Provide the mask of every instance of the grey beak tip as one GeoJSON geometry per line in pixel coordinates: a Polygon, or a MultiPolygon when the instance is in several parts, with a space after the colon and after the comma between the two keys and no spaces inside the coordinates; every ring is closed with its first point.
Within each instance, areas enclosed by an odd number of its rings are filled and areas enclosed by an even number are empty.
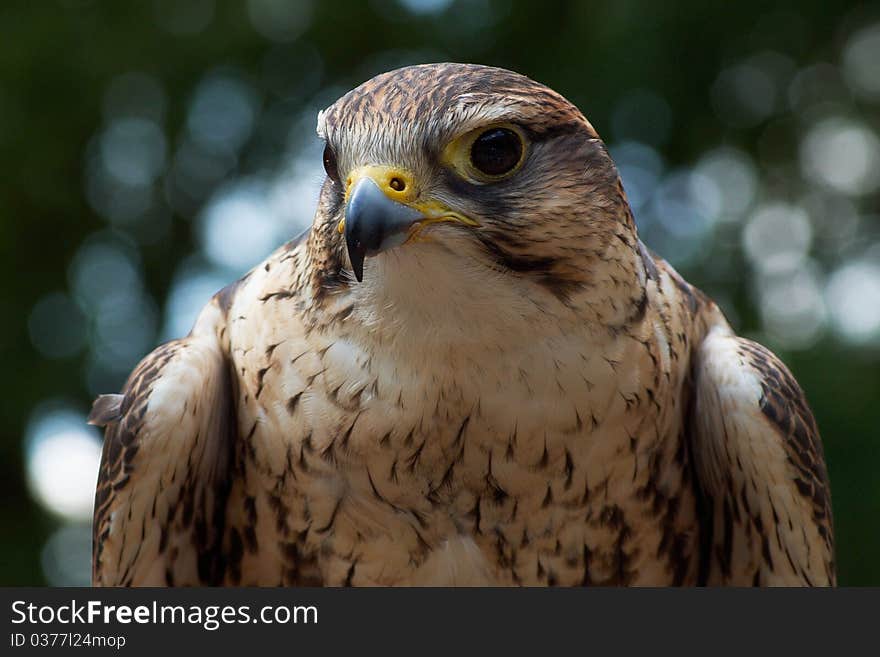
{"type": "Polygon", "coordinates": [[[367,250],[357,235],[352,235],[349,225],[351,222],[346,220],[345,237],[348,255],[353,272],[357,281],[362,283],[363,277],[363,268],[367,250]]]}
{"type": "Polygon", "coordinates": [[[360,283],[363,281],[363,258],[358,259],[360,260],[354,261],[353,259],[352,264],[353,272],[357,281],[360,283]]]}
{"type": "Polygon", "coordinates": [[[359,239],[349,234],[348,226],[346,225],[345,237],[346,241],[347,251],[354,275],[358,282],[362,282],[363,278],[363,267],[366,254],[366,250],[359,239]]]}

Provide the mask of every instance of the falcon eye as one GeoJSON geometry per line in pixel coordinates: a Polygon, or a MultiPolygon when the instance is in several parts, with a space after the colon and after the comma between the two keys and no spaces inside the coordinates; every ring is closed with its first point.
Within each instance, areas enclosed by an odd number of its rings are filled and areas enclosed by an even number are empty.
{"type": "Polygon", "coordinates": [[[338,173],[336,157],[332,149],[328,143],[325,147],[323,154],[323,163],[326,173],[331,180],[338,183],[338,173]]]}
{"type": "Polygon", "coordinates": [[[523,153],[523,143],[520,135],[508,128],[492,128],[482,133],[473,141],[470,151],[470,157],[471,163],[475,169],[488,176],[495,177],[502,176],[512,171],[520,163],[523,153]]]}

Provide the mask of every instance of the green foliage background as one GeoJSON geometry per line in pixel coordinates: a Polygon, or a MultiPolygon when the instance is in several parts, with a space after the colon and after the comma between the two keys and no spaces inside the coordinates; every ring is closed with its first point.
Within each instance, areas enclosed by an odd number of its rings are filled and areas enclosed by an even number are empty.
{"type": "MultiPolygon", "coordinates": [[[[281,102],[296,109],[310,99],[298,96],[298,84],[317,74],[320,86],[345,91],[392,62],[446,60],[479,62],[512,68],[556,88],[580,106],[601,135],[609,134],[616,102],[633,89],[648,89],[666,100],[671,111],[670,135],[658,148],[668,163],[687,165],[712,145],[729,144],[758,155],[767,125],[734,130],[719,119],[710,92],[721,70],[739,58],[764,49],[783,53],[799,65],[835,60],[850,31],[878,17],[876,6],[816,0],[774,4],[750,0],[732,3],[713,0],[577,2],[546,0],[541,2],[457,1],[440,14],[412,14],[394,0],[314,2],[308,27],[293,43],[276,45],[253,28],[245,2],[217,1],[211,22],[197,35],[176,35],[162,29],[158,17],[168,2],[47,2],[5,1],[0,8],[0,356],[0,583],[21,585],[45,582],[39,559],[43,545],[60,521],[43,511],[32,498],[25,483],[23,435],[30,410],[45,397],[63,397],[85,408],[91,399],[82,374],[86,355],[48,360],[33,347],[26,322],[37,298],[65,287],[71,258],[85,237],[107,225],[84,198],[85,147],[101,124],[102,100],[107,84],[116,76],[132,70],[146,72],[162,82],[168,100],[165,127],[171,144],[182,128],[193,89],[205,73],[222,64],[244,72],[263,97],[263,110],[281,102]],[[283,94],[267,76],[267,56],[282,60],[283,94]],[[476,19],[486,11],[496,18],[482,24],[476,19]]],[[[780,352],[806,391],[823,433],[832,483],[840,579],[846,585],[880,584],[880,440],[880,351],[875,344],[852,345],[828,335],[807,349],[780,352]]],[[[195,248],[191,219],[174,213],[170,230],[157,242],[140,249],[148,288],[161,307],[177,263],[195,248]]],[[[715,275],[710,266],[682,266],[685,276],[714,295],[721,290],[739,330],[761,338],[763,329],[745,276],[715,275]]],[[[282,162],[289,125],[261,124],[229,177],[270,169],[282,162]]],[[[876,218],[860,223],[861,240],[876,237],[876,218]]],[[[875,127],[880,110],[877,105],[857,109],[875,127]]],[[[878,211],[876,195],[861,207],[867,216],[878,211]]]]}

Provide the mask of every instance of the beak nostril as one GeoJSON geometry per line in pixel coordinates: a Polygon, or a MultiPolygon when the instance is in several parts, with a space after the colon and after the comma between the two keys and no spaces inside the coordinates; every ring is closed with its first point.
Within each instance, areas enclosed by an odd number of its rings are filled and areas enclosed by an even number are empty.
{"type": "Polygon", "coordinates": [[[399,192],[404,191],[406,187],[406,183],[402,179],[397,177],[393,177],[389,182],[389,186],[394,190],[399,192]]]}

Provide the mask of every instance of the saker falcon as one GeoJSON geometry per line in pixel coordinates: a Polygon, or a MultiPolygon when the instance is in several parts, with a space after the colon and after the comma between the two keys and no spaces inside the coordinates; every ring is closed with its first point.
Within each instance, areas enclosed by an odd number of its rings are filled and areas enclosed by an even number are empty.
{"type": "Polygon", "coordinates": [[[555,92],[517,73],[484,66],[441,64],[409,67],[377,76],[347,94],[318,116],[326,174],[313,227],[212,298],[187,337],[160,346],[137,366],[120,395],[101,396],[90,420],[107,428],[94,513],[93,582],[99,585],[825,585],[835,583],[829,487],[819,434],[802,392],[786,367],[768,349],[735,335],[716,305],[642,245],[614,163],[594,129],[578,109],[555,92]]]}

